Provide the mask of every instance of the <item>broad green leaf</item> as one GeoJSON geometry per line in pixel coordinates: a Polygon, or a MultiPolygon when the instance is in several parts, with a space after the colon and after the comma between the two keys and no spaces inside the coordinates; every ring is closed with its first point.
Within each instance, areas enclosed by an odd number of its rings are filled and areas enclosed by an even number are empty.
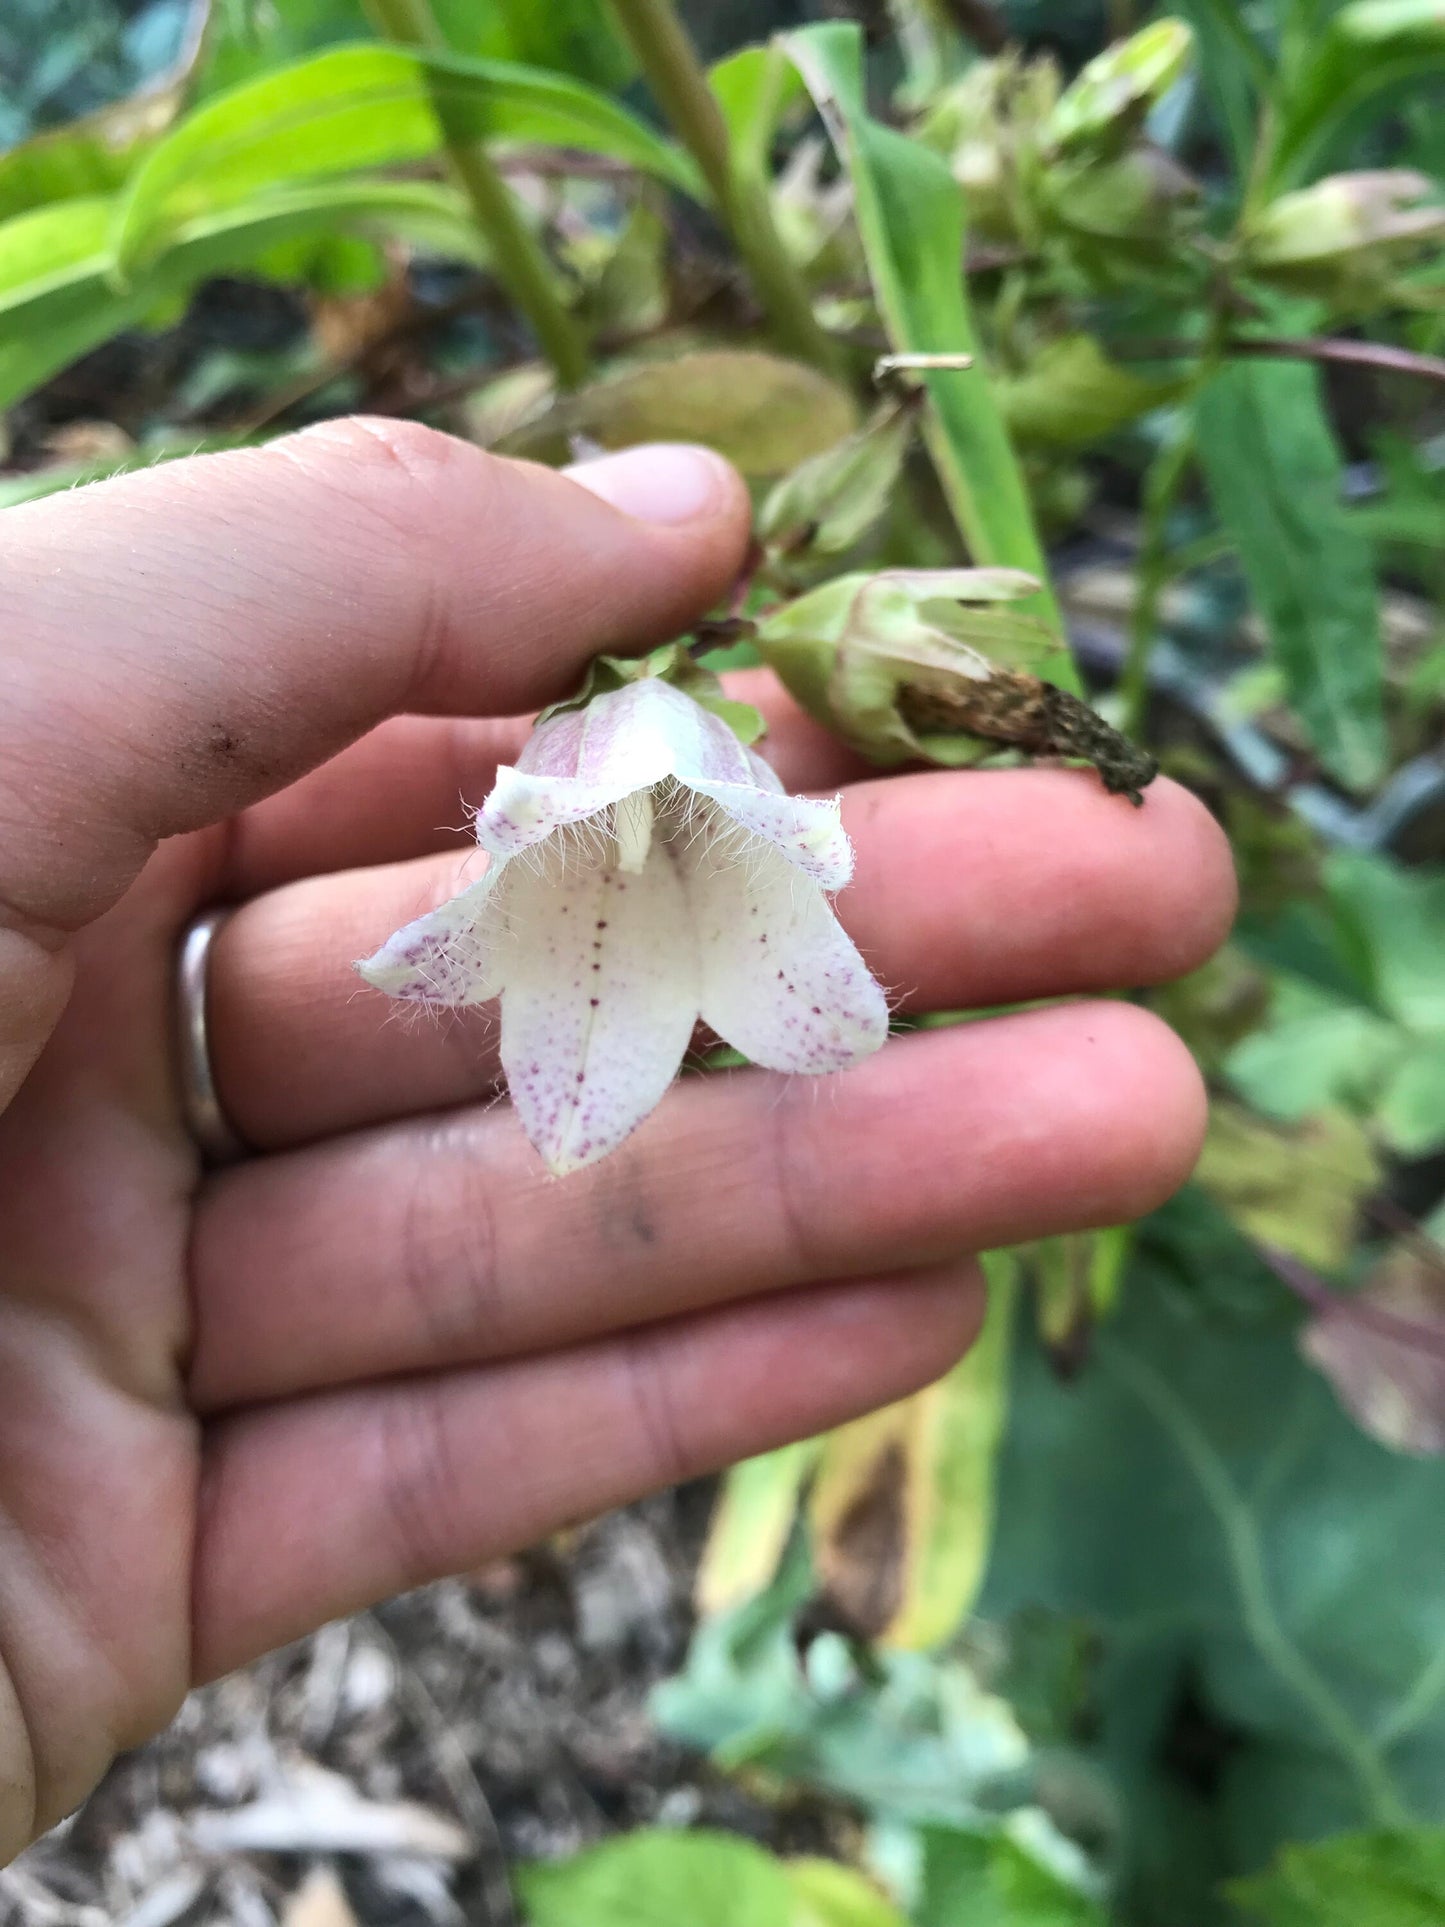
{"type": "Polygon", "coordinates": [[[131,272],[159,251],[184,223],[242,201],[267,188],[318,177],[427,159],[442,142],[432,101],[443,98],[457,125],[477,138],[559,144],[610,155],[692,192],[697,185],[691,163],[627,111],[577,81],[517,65],[379,45],[336,48],[222,94],[192,114],[158,144],[132,178],[118,213],[113,244],[122,271],[131,272]]]}
{"type": "MultiPolygon", "coordinates": [[[[786,41],[853,182],[857,220],[876,299],[895,352],[977,354],[963,271],[964,209],[961,192],[943,158],[869,116],[865,103],[861,31],[848,22],[831,22],[790,35],[786,41]]],[[[1047,569],[1026,489],[986,370],[978,359],[971,368],[921,375],[930,400],[924,433],[948,501],[975,563],[1022,568],[1047,583],[1047,569]]],[[[1041,595],[1039,610],[1061,628],[1051,597],[1041,595]]],[[[1079,688],[1067,664],[1067,687],[1079,688]]]]}
{"type": "Polygon", "coordinates": [[[830,378],[801,363],[755,350],[718,348],[637,363],[559,400],[554,407],[505,438],[506,451],[548,460],[566,460],[570,437],[581,435],[610,449],[656,440],[685,440],[705,443],[725,454],[748,476],[772,476],[829,447],[852,431],[857,420],[851,395],[830,378]]]}
{"type": "Polygon", "coordinates": [[[1381,776],[1385,759],[1379,607],[1371,549],[1343,510],[1341,459],[1323,411],[1317,370],[1299,363],[1238,360],[1215,373],[1196,402],[1195,431],[1199,453],[1219,517],[1236,547],[1296,712],[1325,764],[1346,786],[1365,790],[1381,776]]]}
{"type": "Polygon", "coordinates": [[[1384,1080],[1409,1052],[1409,1040],[1400,1029],[1361,1006],[1341,1002],[1301,982],[1285,979],[1276,984],[1269,1021],[1238,1045],[1226,1058],[1224,1069],[1231,1085],[1265,1115],[1293,1123],[1338,1104],[1364,1109],[1374,1100],[1384,1080]]]}
{"type": "Polygon", "coordinates": [[[1419,1039],[1386,1080],[1375,1112],[1380,1128],[1391,1147],[1407,1158],[1425,1157],[1445,1147],[1445,1030],[1437,1035],[1419,1039]]]}
{"type": "Polygon", "coordinates": [[[910,1927],[902,1913],[870,1882],[860,1874],[836,1862],[815,1858],[794,1858],[784,1863],[784,1870],[794,1894],[795,1910],[789,1927],[910,1927]]]}
{"type": "Polygon", "coordinates": [[[774,1579],[793,1528],[798,1500],[805,1481],[821,1453],[823,1440],[815,1439],[794,1444],[733,1466],[725,1478],[694,1589],[699,1611],[709,1615],[732,1609],[763,1590],[774,1579]]]}
{"type": "MultiPolygon", "coordinates": [[[[1095,1360],[1063,1391],[1027,1343],[1021,1349],[1010,1432],[1003,1457],[996,1552],[980,1610],[993,1619],[1044,1611],[1089,1623],[1101,1645],[1090,1701],[1100,1709],[1099,1752],[1136,1808],[1135,1829],[1165,1793],[1193,1813],[1220,1873],[1246,1873],[1286,1840],[1395,1820],[1406,1806],[1432,1822],[1445,1821],[1445,1674],[1439,1633],[1445,1602],[1445,1460],[1404,1459],[1363,1436],[1297,1351],[1289,1300],[1239,1238],[1191,1192],[1152,1222],[1117,1316],[1096,1338],[1095,1360]],[[1212,1771],[1214,1792],[1206,1808],[1161,1754],[1172,1713],[1186,1690],[1201,1715],[1231,1736],[1212,1771]]],[[[1160,1889],[1145,1916],[1151,1923],[1197,1919],[1204,1910],[1170,1878],[1170,1848],[1160,1846],[1160,1889]]]]}
{"type": "Polygon", "coordinates": [[[838,1430],[826,1442],[809,1506],[816,1561],[826,1594],[851,1627],[894,1646],[919,1649],[936,1645],[956,1631],[981,1584],[992,1534],[995,1460],[1004,1418],[1014,1287],[1012,1262],[998,1255],[990,1259],[990,1303],[982,1334],[968,1353],[946,1376],[913,1397],[838,1430]]]}
{"type": "Polygon", "coordinates": [[[1445,1918],[1445,1828],[1415,1828],[1361,1833],[1285,1847],[1268,1872],[1232,1885],[1231,1898],[1253,1919],[1269,1927],[1438,1927],[1445,1918]]]}
{"type": "Polygon", "coordinates": [[[515,1876],[531,1927],[683,1927],[795,1927],[794,1894],[782,1865],[750,1841],[720,1833],[644,1830],[608,1842],[565,1863],[523,1866],[515,1876]]]}
{"type": "Polygon", "coordinates": [[[1334,905],[1351,917],[1370,958],[1373,979],[1381,1006],[1412,1030],[1445,1032],[1445,871],[1405,870],[1382,858],[1342,852],[1330,861],[1325,877],[1334,905]]]}
{"type": "Polygon", "coordinates": [[[820,1635],[810,1646],[806,1673],[800,1665],[792,1615],[803,1602],[803,1589],[790,1582],[739,1612],[701,1623],[683,1673],[655,1690],[652,1705],[663,1727],[692,1745],[708,1748],[722,1768],[828,1790],[873,1812],[913,1823],[976,1824],[986,1803],[1017,1785],[1029,1761],[1029,1746],[1007,1702],[982,1688],[967,1667],[957,1660],[889,1650],[878,1652],[868,1679],[861,1678],[846,1643],[834,1634],[820,1635]]]}
{"type": "Polygon", "coordinates": [[[924,1893],[917,1915],[917,1927],[1040,1927],[1109,1927],[1105,1913],[1094,1900],[1064,1879],[1004,1832],[969,1832],[931,1828],[924,1831],[924,1893]]]}
{"type": "Polygon", "coordinates": [[[64,202],[0,226],[0,407],[7,406],[83,354],[124,329],[142,324],[158,304],[186,293],[204,278],[255,264],[281,243],[351,233],[367,238],[404,237],[457,259],[479,259],[479,239],[462,200],[453,189],[427,182],[345,181],[273,192],[186,225],[173,238],[172,244],[118,295],[111,279],[113,261],[109,249],[114,203],[105,199],[64,202]]]}

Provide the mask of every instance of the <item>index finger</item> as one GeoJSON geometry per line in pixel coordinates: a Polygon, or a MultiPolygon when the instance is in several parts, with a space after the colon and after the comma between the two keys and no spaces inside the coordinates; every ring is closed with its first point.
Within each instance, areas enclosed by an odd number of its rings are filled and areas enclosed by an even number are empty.
{"type": "Polygon", "coordinates": [[[731,467],[704,449],[656,448],[592,463],[575,478],[494,456],[413,422],[332,422],[260,449],[198,458],[11,510],[0,524],[0,570],[6,582],[6,628],[0,651],[0,908],[12,921],[65,930],[94,917],[124,890],[160,837],[203,826],[281,787],[395,711],[511,714],[563,693],[594,653],[641,647],[676,633],[718,596],[741,562],[748,520],[747,494],[731,467]]]}

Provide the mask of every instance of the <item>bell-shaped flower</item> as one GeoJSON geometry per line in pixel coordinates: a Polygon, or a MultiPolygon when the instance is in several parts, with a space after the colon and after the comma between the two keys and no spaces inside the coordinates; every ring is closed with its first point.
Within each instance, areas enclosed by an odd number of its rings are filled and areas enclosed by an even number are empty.
{"type": "Polygon", "coordinates": [[[540,721],[514,767],[503,767],[475,825],[491,863],[478,884],[407,926],[357,969],[377,989],[426,1006],[468,1006],[501,997],[501,1061],[521,1124],[552,1171],[560,1175],[599,1159],[618,1145],[654,1108],[677,1072],[699,1019],[753,1063],[789,1072],[829,1072],[849,1065],[881,1046],[887,1031],[886,1001],[827,902],[851,875],[852,855],[837,802],[795,798],[721,718],[666,681],[649,676],[540,721]]]}

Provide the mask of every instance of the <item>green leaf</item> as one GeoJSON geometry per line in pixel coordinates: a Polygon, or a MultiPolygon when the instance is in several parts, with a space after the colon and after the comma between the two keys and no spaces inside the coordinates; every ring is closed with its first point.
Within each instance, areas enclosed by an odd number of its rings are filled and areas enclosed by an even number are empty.
{"type": "Polygon", "coordinates": [[[1277,104],[1278,124],[1268,155],[1271,194],[1308,180],[1332,148],[1385,112],[1404,90],[1445,72],[1445,9],[1438,0],[1354,0],[1332,14],[1299,72],[1288,75],[1277,104]]]}
{"type": "Polygon", "coordinates": [[[801,1552],[786,1562],[777,1585],[738,1611],[701,1622],[683,1673],[654,1690],[653,1709],[662,1726],[692,1745],[708,1748],[721,1767],[826,1789],[881,1815],[917,1823],[978,1824],[984,1802],[996,1803],[1001,1789],[1014,1787],[1029,1761],[1029,1747],[1011,1709],[956,1658],[880,1649],[863,1678],[847,1643],[835,1634],[823,1633],[810,1644],[806,1669],[800,1665],[793,1618],[813,1589],[807,1559],[801,1552]]]}
{"type": "Polygon", "coordinates": [[[569,438],[580,434],[610,450],[656,440],[701,441],[725,454],[749,476],[772,476],[829,447],[852,431],[856,420],[852,397],[839,384],[805,364],[755,350],[718,348],[644,361],[613,373],[560,400],[549,411],[504,438],[505,451],[545,460],[567,460],[569,438]]]}
{"type": "Polygon", "coordinates": [[[161,250],[185,223],[274,187],[322,176],[427,159],[442,145],[433,100],[444,100],[458,130],[475,138],[561,144],[611,156],[695,193],[698,189],[692,163],[630,113],[578,81],[513,64],[378,45],[339,47],[238,87],[199,108],[160,142],[134,174],[117,216],[113,245],[120,269],[128,273],[161,250]]]}
{"type": "Polygon", "coordinates": [[[1375,1117],[1390,1146],[1405,1157],[1426,1157],[1445,1146],[1445,1032],[1437,1036],[1419,1040],[1387,1079],[1379,1098],[1375,1117]]]}
{"type": "Polygon", "coordinates": [[[1224,1068],[1231,1085],[1265,1115],[1294,1123],[1337,1104],[1360,1108],[1370,1105],[1384,1080],[1409,1051],[1409,1040],[1398,1028],[1363,1007],[1339,1001],[1301,982],[1285,979],[1276,984],[1269,1021],[1228,1054],[1224,1068]]]}
{"type": "Polygon", "coordinates": [[[977,1923],[977,1927],[1108,1927],[1106,1916],[1096,1902],[1067,1882],[1005,1833],[971,1833],[933,1828],[923,1830],[924,1866],[923,1898],[917,1913],[917,1927],[964,1927],[964,1923],[977,1923]]]}
{"type": "Polygon", "coordinates": [[[743,1839],[720,1833],[643,1830],[606,1843],[564,1864],[523,1866],[515,1876],[531,1927],[689,1927],[795,1927],[794,1894],[783,1867],[760,1848],[743,1839]]]}
{"type": "Polygon", "coordinates": [[[789,1927],[910,1927],[901,1912],[870,1882],[853,1870],[832,1861],[815,1858],[796,1858],[785,1862],[785,1871],[795,1898],[795,1911],[789,1927]]]}
{"type": "Polygon", "coordinates": [[[200,31],[187,32],[179,64],[156,78],[140,92],[71,123],[40,134],[0,155],[0,220],[61,200],[109,193],[120,185],[140,154],[157,140],[180,109],[205,37],[200,31]]]}
{"type": "MultiPolygon", "coordinates": [[[[854,185],[856,216],[873,287],[892,348],[897,352],[978,354],[963,272],[964,209],[961,191],[942,157],[869,116],[865,102],[861,29],[847,22],[829,22],[787,36],[786,44],[808,86],[854,185]]],[[[1025,485],[987,371],[977,358],[971,368],[922,375],[930,404],[923,431],[946,496],[975,563],[1017,567],[1047,582],[1048,572],[1025,485]]],[[[1044,592],[1035,610],[1063,630],[1051,597],[1044,592]]],[[[1070,665],[1061,680],[1078,693],[1070,665]]]]}
{"type": "Polygon", "coordinates": [[[1331,859],[1325,878],[1334,905],[1351,919],[1370,958],[1373,981],[1381,1006],[1412,1030],[1445,1032],[1445,872],[1404,870],[1382,858],[1342,852],[1331,859]]]}
{"type": "Polygon", "coordinates": [[[852,1630],[903,1648],[926,1649],[952,1636],[971,1605],[983,1577],[992,1532],[994,1472],[1006,1402],[1014,1278],[1011,1262],[997,1254],[990,1258],[990,1299],[983,1333],[965,1357],[944,1377],[912,1397],[843,1427],[828,1436],[813,1489],[809,1513],[817,1565],[828,1602],[852,1630]]]}
{"type": "Polygon", "coordinates": [[[1379,778],[1385,766],[1380,620],[1371,549],[1343,509],[1340,456],[1324,414],[1317,371],[1303,364],[1239,360],[1215,373],[1197,400],[1194,423],[1199,453],[1219,516],[1236,547],[1295,710],[1326,766],[1350,788],[1366,789],[1379,778]]]}
{"type": "Polygon", "coordinates": [[[745,46],[711,67],[708,80],[726,122],[734,166],[743,168],[757,177],[765,176],[779,122],[786,113],[807,97],[802,78],[779,43],[745,46]]]}
{"type": "Polygon", "coordinates": [[[733,1609],[763,1590],[774,1579],[793,1528],[799,1494],[822,1449],[823,1440],[816,1439],[793,1444],[734,1466],[726,1476],[696,1581],[698,1610],[709,1615],[733,1609]]]}
{"type": "Polygon", "coordinates": [[[360,180],[276,190],[187,225],[174,235],[171,245],[118,296],[112,281],[113,258],[109,250],[116,203],[103,198],[63,202],[0,226],[0,408],[9,405],[75,359],[126,328],[143,324],[158,304],[185,294],[204,278],[253,265],[279,244],[351,233],[370,240],[400,235],[458,259],[480,259],[477,232],[458,193],[440,184],[360,180]]]}
{"type": "Polygon", "coordinates": [[[1445,1917],[1445,1829],[1414,1828],[1351,1834],[1306,1845],[1288,1845],[1267,1873],[1231,1885],[1231,1898],[1251,1916],[1271,1927],[1437,1927],[1445,1917]]]}
{"type": "MultiPolygon", "coordinates": [[[[1042,1355],[1023,1345],[1013,1393],[1015,1417],[1003,1456],[996,1552],[981,1610],[990,1619],[1044,1611],[1089,1623],[1100,1648],[1090,1698],[1100,1720],[1098,1750],[1130,1804],[1133,1852],[1164,1793],[1192,1813],[1220,1873],[1246,1873],[1285,1841],[1363,1825],[1396,1825],[1404,1808],[1445,1823],[1445,1672],[1438,1629],[1445,1614],[1445,1460],[1404,1459],[1363,1436],[1298,1352],[1290,1303],[1243,1242],[1192,1192],[1151,1222],[1116,1317],[1096,1338],[1095,1362],[1062,1391],[1042,1355]],[[1229,1736],[1213,1760],[1208,1805],[1166,1756],[1171,1717],[1184,1693],[1205,1727],[1229,1736]]],[[[1174,1848],[1164,1841],[1151,1923],[1199,1919],[1205,1910],[1170,1882],[1174,1848]]]]}
{"type": "Polygon", "coordinates": [[[1282,1130],[1223,1100],[1211,1105],[1209,1129],[1195,1178],[1253,1240],[1286,1251],[1317,1270],[1343,1271],[1353,1250],[1357,1216],[1363,1198],[1378,1186],[1382,1174],[1364,1125],[1340,1109],[1313,1114],[1292,1130],[1282,1130]]]}

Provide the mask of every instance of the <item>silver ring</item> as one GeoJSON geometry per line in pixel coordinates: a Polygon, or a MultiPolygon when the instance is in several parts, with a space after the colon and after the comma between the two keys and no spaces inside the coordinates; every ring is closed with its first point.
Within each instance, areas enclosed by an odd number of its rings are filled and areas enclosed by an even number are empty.
{"type": "Polygon", "coordinates": [[[249,1149],[227,1119],[217,1091],[210,1060],[207,993],[210,952],[214,938],[231,913],[225,909],[205,912],[190,924],[182,936],[177,963],[177,1035],[182,1119],[207,1164],[214,1166],[233,1163],[249,1155],[249,1149]]]}

